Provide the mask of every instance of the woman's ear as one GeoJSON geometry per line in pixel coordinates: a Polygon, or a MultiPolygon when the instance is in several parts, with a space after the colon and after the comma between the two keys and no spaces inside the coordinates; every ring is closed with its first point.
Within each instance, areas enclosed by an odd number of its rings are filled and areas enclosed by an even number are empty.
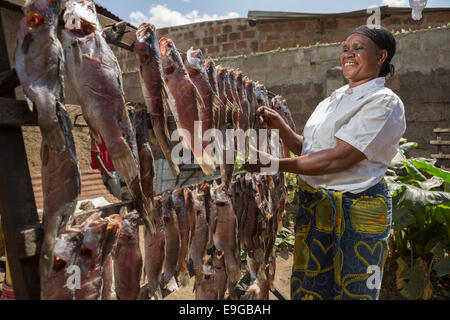
{"type": "Polygon", "coordinates": [[[386,49],[383,49],[379,51],[379,54],[377,60],[378,58],[378,63],[379,65],[383,65],[387,57],[388,53],[386,49]]]}

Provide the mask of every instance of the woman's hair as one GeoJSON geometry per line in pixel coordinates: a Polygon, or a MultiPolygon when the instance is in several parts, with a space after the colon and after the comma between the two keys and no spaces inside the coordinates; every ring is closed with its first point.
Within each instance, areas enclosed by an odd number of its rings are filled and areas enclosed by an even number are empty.
{"type": "Polygon", "coordinates": [[[381,26],[376,26],[370,27],[363,25],[353,30],[350,34],[358,33],[364,35],[369,38],[382,50],[384,49],[387,50],[387,57],[380,71],[379,76],[384,77],[389,73],[391,77],[394,75],[395,69],[393,65],[390,62],[396,51],[396,42],[394,37],[390,31],[385,28],[381,26]]]}

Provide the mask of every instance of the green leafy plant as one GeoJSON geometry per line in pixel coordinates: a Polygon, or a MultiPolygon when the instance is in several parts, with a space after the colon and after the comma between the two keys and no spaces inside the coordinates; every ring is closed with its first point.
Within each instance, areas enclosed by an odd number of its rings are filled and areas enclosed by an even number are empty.
{"type": "Polygon", "coordinates": [[[277,237],[275,241],[275,246],[276,250],[280,251],[284,249],[286,249],[290,251],[293,250],[295,242],[295,237],[293,231],[290,230],[284,227],[278,231],[277,237]]]}
{"type": "Polygon", "coordinates": [[[450,233],[450,193],[446,191],[446,185],[450,183],[450,173],[435,166],[436,160],[424,158],[410,158],[407,154],[410,149],[417,147],[418,143],[408,142],[403,138],[399,151],[392,161],[390,167],[395,172],[394,176],[385,176],[392,198],[393,212],[393,236],[390,240],[392,249],[400,255],[397,261],[399,267],[397,273],[397,284],[405,298],[414,299],[422,298],[427,299],[431,297],[432,289],[430,279],[430,275],[433,269],[438,277],[450,274],[450,258],[448,257],[450,233]]]}

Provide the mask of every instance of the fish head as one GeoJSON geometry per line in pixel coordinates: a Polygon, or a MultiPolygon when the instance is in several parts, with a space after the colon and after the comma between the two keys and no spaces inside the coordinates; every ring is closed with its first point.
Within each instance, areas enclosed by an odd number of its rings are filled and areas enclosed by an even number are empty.
{"type": "Polygon", "coordinates": [[[135,52],[141,55],[160,54],[159,47],[156,34],[156,29],[154,25],[149,23],[142,23],[138,28],[136,32],[136,41],[134,47],[135,52]]]}
{"type": "Polygon", "coordinates": [[[287,116],[285,111],[286,109],[283,105],[283,101],[281,96],[277,95],[272,100],[272,109],[274,109],[287,123],[288,121],[287,116]]]}
{"type": "Polygon", "coordinates": [[[186,66],[190,69],[192,69],[200,72],[202,70],[205,68],[205,60],[203,56],[202,51],[199,49],[195,49],[192,47],[187,51],[186,56],[186,66]]]}
{"type": "Polygon", "coordinates": [[[75,249],[81,240],[81,229],[69,228],[66,231],[56,238],[53,257],[54,261],[53,266],[53,271],[57,272],[66,268],[70,263],[75,249]]]}
{"type": "Polygon", "coordinates": [[[170,222],[173,216],[174,206],[172,196],[169,192],[164,195],[163,195],[161,203],[162,211],[162,218],[164,222],[170,222]]]}
{"type": "Polygon", "coordinates": [[[134,212],[131,212],[124,217],[121,223],[120,237],[127,237],[131,239],[135,238],[138,231],[139,225],[139,218],[140,218],[138,214],[134,212]]]}
{"type": "Polygon", "coordinates": [[[108,224],[106,220],[101,218],[92,221],[88,224],[87,224],[83,231],[83,237],[80,252],[81,255],[87,257],[92,257],[99,254],[105,235],[106,229],[108,224]]]}
{"type": "Polygon", "coordinates": [[[258,104],[268,104],[267,92],[265,86],[262,84],[258,82],[257,82],[255,86],[255,93],[257,100],[258,104]]]}
{"type": "Polygon", "coordinates": [[[67,0],[66,5],[66,9],[64,13],[63,18],[65,25],[65,29],[69,31],[78,36],[85,36],[93,33],[97,31],[101,33],[102,29],[96,12],[95,3],[91,0],[67,0]]]}
{"type": "Polygon", "coordinates": [[[218,83],[223,84],[225,80],[226,74],[226,70],[222,65],[218,65],[217,67],[216,65],[216,75],[218,82],[218,83]]]}
{"type": "Polygon", "coordinates": [[[179,210],[180,209],[184,206],[185,199],[184,198],[184,190],[178,186],[172,191],[172,199],[175,209],[179,210]]]}
{"type": "Polygon", "coordinates": [[[39,26],[44,24],[48,24],[52,25],[57,23],[58,19],[62,6],[62,0],[28,0],[24,6],[24,11],[26,18],[26,22],[29,29],[33,29],[39,26]]]}
{"type": "Polygon", "coordinates": [[[154,197],[153,201],[153,205],[151,210],[152,212],[152,214],[155,224],[161,221],[162,215],[161,200],[161,196],[156,196],[158,197],[154,197]]]}
{"type": "Polygon", "coordinates": [[[165,38],[161,38],[159,44],[160,46],[161,60],[165,75],[166,74],[171,74],[178,70],[183,70],[184,68],[183,60],[174,43],[171,39],[165,38]]]}
{"type": "Polygon", "coordinates": [[[205,197],[203,192],[198,192],[198,190],[194,190],[193,194],[193,207],[196,214],[197,215],[199,215],[203,213],[206,213],[205,202],[205,197]]]}
{"type": "Polygon", "coordinates": [[[228,71],[228,77],[230,82],[234,85],[236,77],[235,70],[230,68],[226,71],[228,71]]]}
{"type": "Polygon", "coordinates": [[[223,207],[230,205],[231,205],[231,199],[227,193],[226,191],[221,188],[218,188],[215,193],[215,203],[218,208],[223,207]]]}
{"type": "Polygon", "coordinates": [[[216,66],[214,60],[211,58],[207,58],[205,62],[205,67],[208,73],[216,73],[216,66]]]}

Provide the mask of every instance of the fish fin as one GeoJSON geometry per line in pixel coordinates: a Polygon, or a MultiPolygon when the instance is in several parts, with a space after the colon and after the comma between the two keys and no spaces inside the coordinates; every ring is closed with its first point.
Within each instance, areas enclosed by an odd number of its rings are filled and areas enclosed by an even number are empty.
{"type": "Polygon", "coordinates": [[[149,139],[152,144],[158,144],[158,142],[155,134],[153,128],[151,131],[150,129],[149,139]]]}
{"type": "Polygon", "coordinates": [[[168,140],[169,138],[170,140],[170,135],[168,129],[167,117],[168,109],[170,109],[170,98],[168,93],[168,89],[166,85],[164,84],[161,89],[161,95],[163,104],[164,114],[164,132],[168,140]]]}
{"type": "Polygon", "coordinates": [[[33,111],[34,105],[33,101],[31,100],[25,95],[26,102],[28,107],[31,113],[33,111]]]}
{"type": "Polygon", "coordinates": [[[122,156],[117,156],[110,154],[111,159],[116,170],[120,178],[128,185],[132,183],[138,176],[138,167],[136,161],[130,148],[128,146],[127,151],[122,156]]]}
{"type": "Polygon", "coordinates": [[[170,291],[171,292],[179,290],[178,284],[177,283],[175,277],[172,277],[169,281],[165,286],[164,288],[170,291]]]}
{"type": "Polygon", "coordinates": [[[91,130],[90,135],[91,133],[91,136],[95,141],[99,146],[102,143],[101,138],[99,134],[99,133],[96,132],[91,130]]]}
{"type": "Polygon", "coordinates": [[[189,283],[190,277],[189,278],[189,273],[186,269],[186,271],[180,271],[178,275],[178,278],[182,287],[186,287],[189,283]]]}
{"type": "Polygon", "coordinates": [[[213,93],[212,102],[212,106],[213,112],[219,112],[220,109],[222,105],[222,101],[220,99],[217,95],[213,93]]]}
{"type": "Polygon", "coordinates": [[[204,174],[209,176],[213,174],[215,172],[216,168],[216,166],[214,162],[214,158],[213,158],[205,152],[204,151],[202,159],[197,159],[201,168],[204,173],[204,174]]]}
{"type": "Polygon", "coordinates": [[[206,107],[200,94],[195,86],[194,85],[193,89],[195,97],[197,110],[198,110],[206,108],[206,107]]]}

